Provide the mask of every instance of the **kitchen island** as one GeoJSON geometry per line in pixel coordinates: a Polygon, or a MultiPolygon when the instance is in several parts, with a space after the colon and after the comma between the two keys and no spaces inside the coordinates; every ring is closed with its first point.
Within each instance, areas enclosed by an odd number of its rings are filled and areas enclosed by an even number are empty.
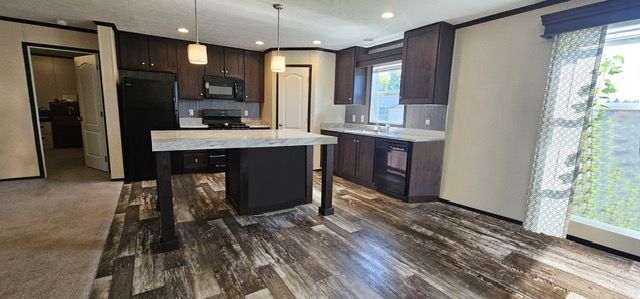
{"type": "Polygon", "coordinates": [[[151,132],[152,150],[155,154],[158,201],[157,207],[160,212],[162,233],[159,251],[168,251],[180,248],[175,232],[171,178],[171,152],[179,151],[228,149],[228,163],[225,175],[227,198],[239,214],[255,214],[290,208],[311,202],[313,161],[313,145],[321,145],[322,171],[321,204],[318,212],[322,215],[331,215],[334,211],[332,205],[332,182],[334,147],[338,138],[294,130],[165,130],[151,132]]]}

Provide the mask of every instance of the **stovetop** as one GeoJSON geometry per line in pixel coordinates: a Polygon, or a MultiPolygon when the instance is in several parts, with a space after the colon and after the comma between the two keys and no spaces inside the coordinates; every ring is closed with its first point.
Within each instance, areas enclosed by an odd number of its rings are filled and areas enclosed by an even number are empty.
{"type": "Polygon", "coordinates": [[[210,123],[209,125],[208,123],[209,129],[220,130],[238,130],[247,129],[251,128],[247,125],[243,123],[210,123]]]}

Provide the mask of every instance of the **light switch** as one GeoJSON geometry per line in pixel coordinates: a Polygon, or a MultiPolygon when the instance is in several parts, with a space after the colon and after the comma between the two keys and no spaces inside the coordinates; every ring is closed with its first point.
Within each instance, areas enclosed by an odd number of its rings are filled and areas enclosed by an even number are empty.
{"type": "Polygon", "coordinates": [[[429,126],[430,124],[430,119],[425,119],[425,126],[429,126]]]}
{"type": "Polygon", "coordinates": [[[248,110],[244,110],[244,116],[248,116],[249,114],[248,110]]]}
{"type": "Polygon", "coordinates": [[[352,122],[355,123],[356,121],[356,114],[352,114],[352,122]]]}
{"type": "Polygon", "coordinates": [[[363,123],[365,122],[365,116],[363,115],[361,115],[360,122],[363,123]]]}
{"type": "Polygon", "coordinates": [[[190,117],[194,117],[194,109],[189,109],[188,112],[188,116],[190,117]]]}

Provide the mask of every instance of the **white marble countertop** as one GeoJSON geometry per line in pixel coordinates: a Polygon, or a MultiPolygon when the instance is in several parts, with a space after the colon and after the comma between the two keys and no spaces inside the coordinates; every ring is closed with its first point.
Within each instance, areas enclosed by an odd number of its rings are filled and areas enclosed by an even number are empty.
{"type": "MultiPolygon", "coordinates": [[[[185,129],[204,129],[208,128],[208,126],[202,123],[202,118],[191,118],[181,117],[179,120],[179,124],[180,128],[185,129]]],[[[257,129],[264,128],[270,128],[270,126],[266,124],[257,123],[254,121],[246,121],[249,128],[253,128],[257,129]]]]}
{"type": "Polygon", "coordinates": [[[362,135],[395,140],[414,142],[420,142],[445,141],[445,132],[439,131],[414,129],[392,128],[391,127],[390,132],[376,132],[369,128],[352,127],[342,126],[323,126],[322,130],[358,135],[362,135]]]}
{"type": "Polygon", "coordinates": [[[329,136],[295,130],[165,130],[161,131],[151,131],[152,152],[215,149],[248,148],[273,147],[300,146],[326,144],[337,144],[337,137],[329,136]]]}

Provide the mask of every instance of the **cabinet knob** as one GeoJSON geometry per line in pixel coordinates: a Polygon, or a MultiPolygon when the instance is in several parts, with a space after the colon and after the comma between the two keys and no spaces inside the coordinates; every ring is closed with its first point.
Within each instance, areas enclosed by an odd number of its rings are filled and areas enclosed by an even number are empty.
{"type": "Polygon", "coordinates": [[[225,73],[228,73],[227,69],[226,71],[225,69],[225,73]]]}
{"type": "Polygon", "coordinates": [[[348,98],[348,101],[351,101],[352,99],[353,98],[348,98]]]}
{"type": "Polygon", "coordinates": [[[147,63],[143,62],[140,64],[144,65],[147,63]]]}
{"type": "Polygon", "coordinates": [[[248,96],[245,96],[245,98],[248,98],[248,96]]]}
{"type": "Polygon", "coordinates": [[[224,73],[224,70],[221,70],[221,73],[224,73]]]}
{"type": "Polygon", "coordinates": [[[200,96],[203,96],[203,93],[200,93],[200,96]]]}
{"type": "Polygon", "coordinates": [[[198,163],[198,158],[195,158],[194,161],[196,163],[198,163]]]}
{"type": "Polygon", "coordinates": [[[154,66],[154,63],[151,63],[150,66],[154,66]]]}

